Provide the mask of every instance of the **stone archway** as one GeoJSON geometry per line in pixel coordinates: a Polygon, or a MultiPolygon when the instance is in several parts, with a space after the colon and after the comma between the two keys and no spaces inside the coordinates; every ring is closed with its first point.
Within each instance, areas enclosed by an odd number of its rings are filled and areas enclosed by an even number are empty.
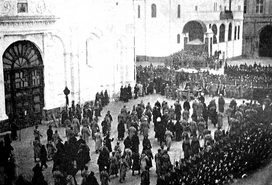
{"type": "Polygon", "coordinates": [[[42,118],[42,112],[44,105],[44,80],[43,63],[41,55],[39,50],[35,44],[29,41],[25,40],[21,40],[13,43],[6,49],[2,57],[4,74],[5,94],[5,102],[6,112],[12,120],[15,118],[17,123],[21,128],[29,126],[36,124],[40,122],[42,118]]]}
{"type": "Polygon", "coordinates": [[[259,56],[262,57],[272,57],[272,26],[270,25],[265,26],[260,32],[259,37],[259,56]]]}
{"type": "Polygon", "coordinates": [[[192,20],[194,21],[190,21],[186,23],[183,29],[183,34],[189,33],[189,39],[188,37],[189,41],[188,39],[189,42],[193,40],[199,39],[200,41],[204,42],[204,33],[207,32],[207,29],[205,24],[201,21],[197,20],[192,20]]]}

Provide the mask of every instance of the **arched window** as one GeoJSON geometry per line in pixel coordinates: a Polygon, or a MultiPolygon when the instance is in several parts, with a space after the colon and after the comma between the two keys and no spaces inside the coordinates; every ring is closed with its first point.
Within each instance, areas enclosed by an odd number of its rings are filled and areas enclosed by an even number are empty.
{"type": "Polygon", "coordinates": [[[234,35],[234,40],[238,39],[237,38],[237,26],[235,26],[234,35]]]}
{"type": "Polygon", "coordinates": [[[256,13],[263,13],[263,0],[256,0],[256,13]]]}
{"type": "Polygon", "coordinates": [[[217,34],[218,30],[217,32],[217,27],[214,23],[212,27],[213,35],[213,44],[216,44],[217,42],[217,34]]]}
{"type": "Polygon", "coordinates": [[[138,18],[140,18],[140,5],[138,5],[138,18]]]}
{"type": "Polygon", "coordinates": [[[177,16],[179,19],[180,17],[180,5],[178,5],[177,16]]]}
{"type": "Polygon", "coordinates": [[[228,41],[231,41],[232,39],[232,24],[230,22],[229,26],[228,35],[228,41]]]}
{"type": "Polygon", "coordinates": [[[177,42],[179,45],[180,41],[180,34],[178,34],[177,37],[177,42]]]}
{"type": "Polygon", "coordinates": [[[225,25],[223,24],[220,25],[219,38],[219,42],[222,43],[220,42],[225,42],[225,25]]]}
{"type": "Polygon", "coordinates": [[[238,26],[238,31],[237,36],[238,34],[238,41],[240,38],[240,26],[238,26]]]}
{"type": "Polygon", "coordinates": [[[156,12],[157,14],[156,8],[156,4],[152,4],[151,7],[151,16],[152,18],[156,18],[156,12]]]}

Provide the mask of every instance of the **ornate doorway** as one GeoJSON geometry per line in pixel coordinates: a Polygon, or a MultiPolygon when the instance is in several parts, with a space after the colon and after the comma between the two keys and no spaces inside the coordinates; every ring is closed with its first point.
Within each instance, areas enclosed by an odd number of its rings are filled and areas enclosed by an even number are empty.
{"type": "Polygon", "coordinates": [[[30,126],[36,124],[40,122],[42,118],[42,110],[44,106],[44,86],[43,63],[41,55],[39,50],[33,43],[29,41],[24,40],[22,41],[18,41],[10,45],[5,51],[2,57],[3,59],[5,94],[6,113],[12,118],[16,118],[18,124],[21,128],[30,126]]]}

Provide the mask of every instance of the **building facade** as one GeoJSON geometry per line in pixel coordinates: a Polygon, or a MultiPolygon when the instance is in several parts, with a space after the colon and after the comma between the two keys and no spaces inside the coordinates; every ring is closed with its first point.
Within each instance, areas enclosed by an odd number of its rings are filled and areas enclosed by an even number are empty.
{"type": "Polygon", "coordinates": [[[168,56],[178,51],[189,48],[192,45],[203,45],[206,51],[211,55],[213,55],[215,51],[221,51],[221,58],[224,59],[240,56],[242,52],[243,11],[243,0],[158,0],[135,0],[135,4],[134,8],[135,12],[135,26],[136,50],[137,60],[143,60],[164,57],[168,56]]]}
{"type": "Polygon", "coordinates": [[[272,57],[272,0],[244,0],[244,19],[243,42],[243,56],[248,57],[272,57]]]}
{"type": "Polygon", "coordinates": [[[82,104],[87,101],[94,100],[96,92],[107,90],[110,95],[119,92],[121,85],[135,84],[134,41],[134,25],[133,2],[124,0],[113,1],[109,0],[83,0],[79,1],[71,0],[10,0],[0,2],[0,83],[0,126],[4,131],[7,126],[8,116],[20,119],[21,127],[28,126],[41,119],[47,120],[52,118],[52,113],[58,114],[66,103],[64,92],[65,86],[70,90],[69,101],[82,104]]]}

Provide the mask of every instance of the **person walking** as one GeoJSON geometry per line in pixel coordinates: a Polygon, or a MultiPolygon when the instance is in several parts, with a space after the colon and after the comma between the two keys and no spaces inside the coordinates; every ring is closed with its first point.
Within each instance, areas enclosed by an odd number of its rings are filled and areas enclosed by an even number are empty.
{"type": "Polygon", "coordinates": [[[41,167],[42,169],[44,165],[46,169],[48,167],[46,163],[48,159],[47,156],[47,152],[44,144],[43,146],[42,144],[40,154],[41,167]]]}

